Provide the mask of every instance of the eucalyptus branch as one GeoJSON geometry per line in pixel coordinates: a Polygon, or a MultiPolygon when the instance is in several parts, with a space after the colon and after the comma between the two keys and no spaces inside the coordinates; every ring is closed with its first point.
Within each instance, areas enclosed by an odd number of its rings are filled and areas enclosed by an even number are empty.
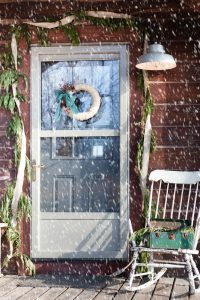
{"type": "Polygon", "coordinates": [[[11,32],[14,33],[17,41],[21,38],[25,40],[27,45],[27,48],[30,49],[31,41],[31,35],[27,24],[23,23],[20,24],[16,25],[15,25],[11,27],[11,32]]]}
{"type": "Polygon", "coordinates": [[[86,14],[85,19],[89,21],[93,24],[93,25],[98,26],[105,28],[110,31],[115,31],[120,29],[129,28],[136,28],[138,24],[134,19],[129,18],[125,19],[121,18],[102,18],[104,17],[99,18],[92,16],[87,16],[86,14]]]}
{"type": "MultiPolygon", "coordinates": [[[[18,227],[13,227],[12,224],[12,202],[14,190],[14,189],[13,185],[9,186],[6,192],[3,197],[0,209],[0,217],[1,221],[7,223],[8,225],[7,229],[4,234],[9,244],[9,252],[5,258],[3,262],[3,267],[7,267],[10,260],[14,257],[20,259],[23,265],[26,269],[28,271],[29,275],[34,275],[35,273],[35,267],[28,256],[24,254],[19,251],[20,245],[20,236],[19,232],[18,227]]],[[[19,201],[18,206],[18,211],[17,218],[18,222],[22,220],[25,216],[26,222],[31,216],[31,203],[30,199],[27,195],[23,194],[22,194],[19,201]]]]}
{"type": "Polygon", "coordinates": [[[76,28],[73,24],[70,24],[66,25],[62,25],[58,28],[64,31],[63,32],[67,35],[70,40],[70,41],[72,44],[73,45],[79,45],[80,43],[80,37],[78,32],[76,28]]]}
{"type": "MultiPolygon", "coordinates": [[[[137,151],[137,159],[138,171],[141,176],[142,163],[143,151],[144,139],[145,123],[146,125],[147,116],[152,114],[154,110],[153,98],[150,91],[149,86],[145,87],[144,80],[143,72],[140,72],[138,78],[138,85],[141,90],[143,93],[145,102],[143,108],[141,122],[140,121],[141,129],[141,137],[139,141],[138,140],[137,151]]],[[[151,134],[150,149],[150,153],[152,153],[155,151],[156,147],[156,138],[152,128],[151,130],[151,134]]]]}
{"type": "Polygon", "coordinates": [[[50,43],[48,39],[48,30],[47,28],[37,27],[36,28],[36,32],[38,39],[39,43],[41,46],[45,46],[45,47],[50,45],[50,43]]]}
{"type": "Polygon", "coordinates": [[[1,201],[0,216],[1,221],[7,223],[8,226],[4,234],[9,244],[9,252],[4,261],[4,265],[7,266],[11,258],[14,257],[21,261],[22,263],[30,273],[34,273],[34,266],[29,258],[24,254],[20,253],[19,249],[20,245],[20,237],[18,227],[19,223],[24,216],[26,220],[30,219],[31,211],[31,203],[28,196],[21,192],[23,186],[25,163],[23,156],[26,155],[26,141],[23,122],[20,107],[20,102],[26,100],[26,97],[18,92],[18,83],[21,77],[24,81],[27,88],[27,79],[25,75],[17,71],[17,64],[18,58],[17,51],[16,34],[18,38],[22,34],[22,30],[18,27],[12,37],[11,47],[12,53],[9,51],[1,55],[1,61],[2,69],[0,72],[0,88],[2,91],[0,99],[0,107],[10,111],[12,115],[7,130],[8,136],[15,136],[15,142],[14,150],[15,158],[15,163],[18,168],[17,180],[15,186],[9,186],[1,201]]]}
{"type": "Polygon", "coordinates": [[[9,68],[13,69],[14,67],[14,62],[10,46],[6,46],[5,49],[5,51],[0,53],[0,62],[2,70],[11,69],[9,68]]]}

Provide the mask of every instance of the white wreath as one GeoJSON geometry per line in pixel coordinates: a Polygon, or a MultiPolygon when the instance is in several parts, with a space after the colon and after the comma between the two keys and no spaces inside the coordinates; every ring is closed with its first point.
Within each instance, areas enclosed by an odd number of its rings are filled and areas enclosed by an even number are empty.
{"type": "Polygon", "coordinates": [[[86,84],[77,84],[74,86],[74,90],[73,93],[79,91],[86,91],[91,94],[92,98],[92,104],[89,109],[88,111],[74,114],[74,113],[67,109],[65,110],[68,116],[72,118],[74,118],[79,121],[83,121],[87,120],[91,118],[98,112],[100,105],[100,96],[97,90],[91,86],[86,84]]]}

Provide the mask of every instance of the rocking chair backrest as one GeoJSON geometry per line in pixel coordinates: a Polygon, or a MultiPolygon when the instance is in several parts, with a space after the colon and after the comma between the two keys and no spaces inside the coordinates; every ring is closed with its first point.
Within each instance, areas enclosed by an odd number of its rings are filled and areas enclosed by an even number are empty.
{"type": "Polygon", "coordinates": [[[151,227],[151,220],[153,219],[190,220],[191,222],[191,226],[195,228],[194,241],[193,245],[193,249],[196,249],[200,232],[200,195],[199,191],[200,171],[179,171],[159,170],[155,170],[150,173],[149,180],[152,182],[151,185],[149,203],[149,207],[147,219],[147,225],[151,227]]]}

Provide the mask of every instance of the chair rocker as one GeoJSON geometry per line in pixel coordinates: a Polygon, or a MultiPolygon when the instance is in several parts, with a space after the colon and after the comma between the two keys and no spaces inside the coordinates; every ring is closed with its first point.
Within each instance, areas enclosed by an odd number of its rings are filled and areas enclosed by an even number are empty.
{"type": "Polygon", "coordinates": [[[188,275],[189,285],[189,291],[191,295],[196,292],[200,292],[200,274],[192,255],[198,255],[197,247],[200,231],[200,194],[199,189],[200,171],[191,172],[184,171],[155,170],[150,173],[149,180],[151,183],[148,212],[146,223],[146,233],[142,239],[142,243],[138,244],[133,241],[131,249],[133,256],[131,264],[131,268],[127,290],[132,291],[140,290],[150,286],[156,282],[170,268],[186,269],[188,275]],[[148,275],[149,281],[140,285],[131,287],[135,277],[148,275]],[[148,253],[149,261],[145,263],[139,261],[139,255],[143,252],[148,253]],[[137,267],[146,266],[148,271],[141,273],[137,273],[137,267]],[[169,261],[169,255],[173,257],[169,261]]]}

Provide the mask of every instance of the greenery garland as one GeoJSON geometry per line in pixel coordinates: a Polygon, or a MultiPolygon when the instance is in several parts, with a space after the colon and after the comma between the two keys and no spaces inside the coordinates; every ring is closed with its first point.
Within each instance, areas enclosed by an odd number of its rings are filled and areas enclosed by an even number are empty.
{"type": "MultiPolygon", "coordinates": [[[[111,17],[99,18],[86,15],[84,11],[79,11],[81,12],[76,12],[66,13],[63,17],[74,15],[76,18],[76,23],[72,23],[65,25],[61,25],[58,27],[49,29],[36,26],[36,33],[38,40],[39,44],[43,46],[49,46],[50,44],[48,38],[48,34],[49,30],[54,30],[58,29],[64,32],[69,39],[72,45],[80,45],[80,38],[79,33],[77,29],[77,25],[85,22],[90,23],[98,27],[102,27],[111,32],[122,29],[129,28],[133,29],[134,28],[139,30],[143,34],[144,29],[141,22],[139,20],[131,18],[113,18],[111,17]]],[[[15,34],[17,41],[20,38],[25,39],[28,49],[30,48],[31,40],[30,25],[23,23],[17,25],[11,26],[11,32],[15,34]]],[[[55,19],[49,18],[45,18],[45,21],[55,22],[55,19]]]]}
{"type": "MultiPolygon", "coordinates": [[[[153,113],[154,107],[153,99],[150,90],[148,86],[147,87],[145,86],[144,77],[144,72],[140,71],[138,78],[138,85],[143,94],[145,102],[144,105],[140,124],[141,128],[141,136],[138,142],[137,149],[137,158],[138,172],[141,177],[142,166],[143,150],[144,142],[145,126],[147,118],[148,115],[153,113]]],[[[135,240],[137,244],[144,238],[144,236],[149,229],[146,225],[146,221],[149,207],[149,192],[147,188],[145,192],[144,199],[142,217],[142,222],[144,227],[139,230],[135,232],[131,239],[135,240]]],[[[148,252],[143,252],[139,253],[139,259],[138,257],[139,262],[144,264],[144,266],[138,266],[136,271],[138,272],[136,273],[144,273],[149,271],[147,264],[149,263],[150,259],[150,253],[148,252]]],[[[155,135],[152,128],[151,128],[150,154],[154,152],[156,148],[156,140],[155,135]]],[[[155,207],[153,205],[152,210],[153,215],[155,211],[155,207]]]]}
{"type": "Polygon", "coordinates": [[[73,24],[68,24],[70,25],[64,25],[59,27],[60,30],[64,30],[63,31],[67,37],[68,37],[72,45],[76,45],[75,46],[80,44],[80,37],[78,32],[76,28],[73,24]]]}
{"type": "Polygon", "coordinates": [[[15,25],[11,27],[11,32],[15,34],[15,35],[17,42],[20,38],[25,39],[28,49],[30,49],[31,41],[31,34],[30,32],[27,24],[22,24],[24,23],[16,25],[15,25]]]}
{"type": "MultiPolygon", "coordinates": [[[[18,167],[21,150],[22,121],[18,109],[17,109],[12,89],[12,83],[18,83],[19,79],[22,78],[27,86],[27,79],[24,74],[20,73],[15,69],[11,49],[7,48],[5,53],[1,54],[0,58],[2,70],[0,72],[0,87],[1,91],[0,102],[0,108],[11,111],[11,117],[8,125],[7,132],[8,137],[15,137],[14,155],[15,153],[15,166],[18,167]]],[[[12,211],[11,207],[12,203],[14,187],[10,185],[3,197],[1,204],[0,211],[0,220],[3,222],[9,224],[4,234],[6,238],[9,243],[10,253],[6,256],[3,265],[7,267],[9,260],[15,257],[19,264],[19,259],[29,274],[35,274],[35,268],[28,256],[20,252],[20,245],[19,224],[24,216],[26,220],[30,218],[31,210],[31,203],[28,195],[22,194],[19,201],[18,208],[17,219],[18,223],[17,227],[13,227],[12,222],[12,211]]],[[[19,102],[26,101],[26,97],[17,90],[17,94],[16,97],[19,102]]],[[[28,180],[30,177],[30,165],[29,160],[30,159],[26,158],[27,176],[28,180]]]]}
{"type": "Polygon", "coordinates": [[[35,275],[35,267],[34,265],[28,256],[20,251],[20,241],[19,224],[24,216],[26,221],[30,220],[31,214],[31,210],[32,208],[30,198],[26,194],[22,194],[19,201],[17,217],[18,227],[12,227],[12,212],[11,208],[14,188],[11,184],[8,188],[2,199],[0,211],[0,220],[8,224],[8,226],[4,234],[8,242],[9,242],[10,252],[4,259],[3,264],[4,267],[7,267],[9,262],[13,258],[15,258],[18,265],[21,262],[26,272],[30,275],[35,275]]]}
{"type": "MultiPolygon", "coordinates": [[[[147,118],[148,115],[153,113],[154,109],[153,99],[150,91],[149,87],[145,88],[144,81],[144,76],[142,71],[140,71],[138,81],[138,85],[139,87],[143,93],[143,94],[145,101],[143,109],[142,116],[140,124],[141,128],[141,136],[139,142],[138,140],[137,153],[137,162],[139,175],[141,174],[142,164],[143,149],[144,139],[144,134],[145,126],[147,118]]],[[[155,135],[152,128],[151,134],[150,151],[150,153],[153,153],[155,151],[156,147],[156,140],[155,135]]]]}

